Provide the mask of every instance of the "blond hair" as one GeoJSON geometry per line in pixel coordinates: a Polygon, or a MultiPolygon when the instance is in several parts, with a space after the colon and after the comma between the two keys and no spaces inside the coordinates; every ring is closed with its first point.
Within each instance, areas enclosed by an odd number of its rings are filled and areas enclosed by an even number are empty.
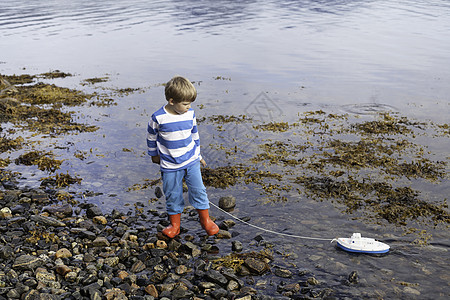
{"type": "Polygon", "coordinates": [[[168,102],[171,98],[175,103],[186,101],[194,102],[197,96],[197,92],[194,86],[187,78],[180,76],[176,76],[166,83],[165,88],[165,93],[166,99],[168,102]]]}

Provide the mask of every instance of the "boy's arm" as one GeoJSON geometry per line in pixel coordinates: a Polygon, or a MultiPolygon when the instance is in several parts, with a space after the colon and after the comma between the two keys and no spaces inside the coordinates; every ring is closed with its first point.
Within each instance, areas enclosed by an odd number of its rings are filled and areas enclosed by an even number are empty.
{"type": "MultiPolygon", "coordinates": [[[[191,131],[192,137],[197,147],[200,149],[200,140],[197,125],[195,114],[194,113],[193,120],[193,127],[191,131]]],[[[200,161],[204,167],[205,165],[206,167],[206,163],[203,159],[201,154],[199,154],[200,161]]]]}
{"type": "Polygon", "coordinates": [[[159,163],[160,159],[159,154],[157,150],[157,143],[156,143],[158,132],[158,125],[156,121],[152,115],[152,119],[149,121],[147,129],[147,147],[148,153],[152,158],[152,162],[157,163],[159,163]]]}

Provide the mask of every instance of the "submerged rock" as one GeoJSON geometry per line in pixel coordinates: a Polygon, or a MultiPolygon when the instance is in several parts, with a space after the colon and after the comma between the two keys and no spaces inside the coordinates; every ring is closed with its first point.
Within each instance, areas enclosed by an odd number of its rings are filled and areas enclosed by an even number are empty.
{"type": "Polygon", "coordinates": [[[228,212],[229,212],[233,211],[236,205],[236,200],[234,196],[224,196],[219,199],[219,207],[224,210],[228,212]]]}

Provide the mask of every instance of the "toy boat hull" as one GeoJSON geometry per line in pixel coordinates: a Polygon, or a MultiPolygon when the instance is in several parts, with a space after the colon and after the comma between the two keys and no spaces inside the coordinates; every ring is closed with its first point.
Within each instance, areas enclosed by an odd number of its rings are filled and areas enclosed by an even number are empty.
{"type": "Polygon", "coordinates": [[[344,250],[349,252],[360,253],[366,253],[379,254],[386,253],[390,250],[390,246],[384,243],[375,240],[371,238],[363,238],[359,233],[355,233],[349,238],[340,238],[336,239],[338,247],[344,250]]]}

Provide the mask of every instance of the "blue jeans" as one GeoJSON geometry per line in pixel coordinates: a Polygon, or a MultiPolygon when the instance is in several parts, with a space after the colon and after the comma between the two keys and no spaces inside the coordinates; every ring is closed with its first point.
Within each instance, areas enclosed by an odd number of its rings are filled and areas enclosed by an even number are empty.
{"type": "Polygon", "coordinates": [[[163,189],[166,200],[166,208],[169,215],[179,214],[183,212],[184,207],[183,188],[183,177],[188,187],[188,196],[189,202],[195,209],[209,209],[209,202],[204,184],[202,180],[200,166],[200,162],[197,162],[186,169],[175,171],[165,172],[161,172],[163,184],[163,189]]]}

